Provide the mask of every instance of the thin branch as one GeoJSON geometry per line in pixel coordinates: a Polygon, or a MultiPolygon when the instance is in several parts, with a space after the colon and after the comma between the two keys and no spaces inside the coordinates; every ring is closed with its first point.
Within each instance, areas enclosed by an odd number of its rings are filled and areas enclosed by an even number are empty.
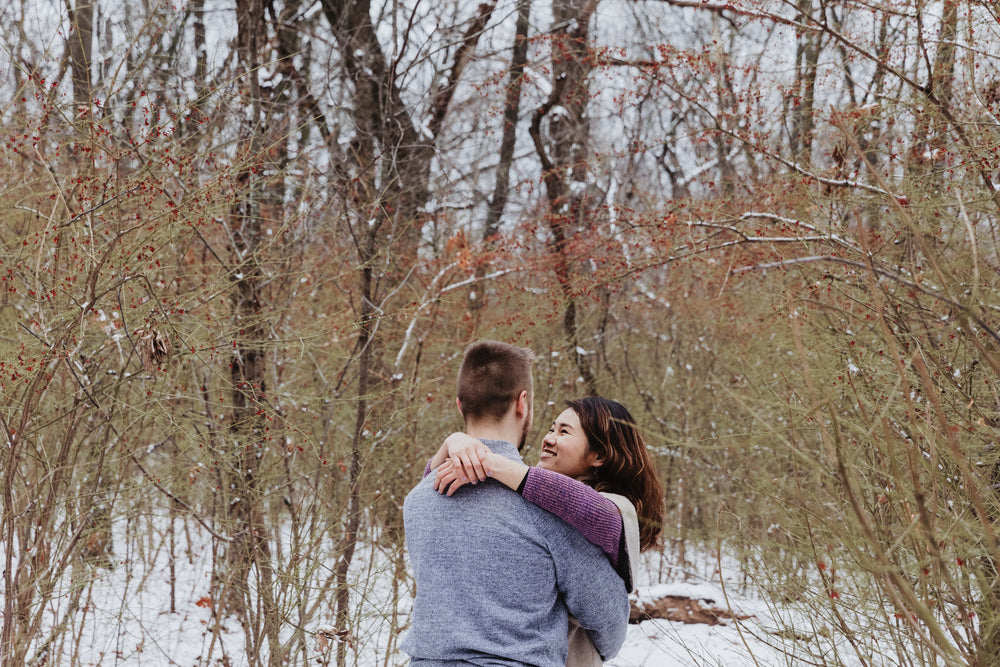
{"type": "Polygon", "coordinates": [[[459,81],[471,59],[480,38],[497,4],[496,0],[480,4],[478,13],[469,26],[455,54],[452,66],[446,81],[438,88],[434,95],[429,126],[429,130],[432,136],[436,138],[439,134],[459,81]]]}
{"type": "MultiPolygon", "coordinates": [[[[823,239],[831,241],[850,249],[859,252],[863,252],[862,248],[858,245],[836,233],[826,234],[822,234],[818,228],[812,224],[774,214],[763,212],[746,212],[740,216],[740,220],[748,220],[758,218],[771,220],[806,229],[821,234],[823,239]]],[[[803,237],[804,240],[820,240],[816,237],[803,237]]]]}
{"type": "MultiPolygon", "coordinates": [[[[444,287],[422,302],[414,313],[404,335],[404,340],[395,359],[394,368],[398,369],[408,348],[411,344],[414,330],[421,313],[443,295],[469,285],[494,279],[520,270],[519,268],[499,270],[483,276],[473,276],[444,287]]],[[[442,269],[432,280],[427,290],[428,293],[456,264],[452,263],[442,269]]]]}
{"type": "Polygon", "coordinates": [[[815,255],[813,256],[794,258],[773,262],[745,266],[730,270],[730,275],[753,271],[765,271],[771,269],[778,269],[800,264],[823,262],[830,262],[869,271],[877,275],[891,280],[948,305],[957,310],[967,313],[975,323],[991,336],[996,342],[1000,343],[1000,333],[992,329],[987,323],[970,311],[970,308],[951,298],[933,289],[926,287],[924,283],[919,283],[908,279],[894,272],[863,262],[830,255],[815,255]]]}
{"type": "Polygon", "coordinates": [[[675,7],[699,9],[721,15],[725,12],[731,12],[739,16],[758,19],[763,19],[790,26],[802,31],[821,32],[820,28],[806,24],[770,13],[755,11],[738,7],[731,3],[702,2],[697,0],[655,0],[675,7]]]}
{"type": "Polygon", "coordinates": [[[733,131],[719,127],[718,131],[728,135],[739,141],[749,144],[762,155],[778,162],[798,173],[810,179],[822,184],[833,187],[861,189],[891,198],[904,205],[907,201],[907,196],[894,193],[886,189],[862,182],[846,179],[833,179],[822,176],[792,161],[770,152],[761,145],[754,144],[745,137],[733,131]]]}
{"type": "Polygon", "coordinates": [[[160,484],[153,476],[148,473],[134,453],[129,456],[147,480],[168,497],[190,513],[193,518],[211,535],[215,538],[225,542],[233,542],[234,538],[221,535],[208,525],[206,521],[200,517],[193,508],[160,484]]]}

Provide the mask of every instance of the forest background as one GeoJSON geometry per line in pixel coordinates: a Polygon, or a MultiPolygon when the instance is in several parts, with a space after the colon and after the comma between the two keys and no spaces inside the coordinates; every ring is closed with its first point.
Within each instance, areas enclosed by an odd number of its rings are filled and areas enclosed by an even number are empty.
{"type": "MultiPolygon", "coordinates": [[[[412,594],[402,546],[401,501],[442,436],[460,427],[452,387],[461,349],[473,339],[489,336],[528,346],[537,353],[535,443],[565,398],[598,393],[629,405],[655,453],[667,494],[664,559],[682,566],[692,553],[725,553],[773,599],[806,603],[864,664],[1000,664],[998,501],[1000,117],[1000,10],[991,2],[862,1],[486,0],[482,3],[354,0],[141,0],[8,0],[0,5],[0,170],[0,422],[2,433],[3,664],[76,664],[93,580],[114,567],[140,579],[165,562],[171,585],[197,542],[206,545],[212,575],[200,604],[244,631],[248,664],[352,663],[359,643],[357,559],[381,553],[399,598],[412,594]]],[[[393,611],[386,620],[396,632],[406,623],[393,611]]]]}

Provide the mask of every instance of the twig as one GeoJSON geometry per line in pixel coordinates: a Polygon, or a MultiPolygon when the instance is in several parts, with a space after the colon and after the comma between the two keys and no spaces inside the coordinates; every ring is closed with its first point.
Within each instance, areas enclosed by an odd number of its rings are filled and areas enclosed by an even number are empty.
{"type": "Polygon", "coordinates": [[[223,536],[210,527],[198,514],[193,508],[160,484],[153,476],[149,474],[134,453],[130,453],[130,458],[147,480],[174,502],[178,503],[183,509],[187,510],[196,521],[215,538],[221,541],[228,542],[233,542],[234,538],[223,536]]]}
{"type": "Polygon", "coordinates": [[[696,0],[658,0],[675,7],[699,9],[721,15],[725,12],[731,12],[739,16],[750,18],[763,19],[790,26],[802,31],[811,32],[820,32],[821,28],[779,16],[775,14],[753,11],[735,6],[733,3],[719,3],[696,0]]]}
{"type": "Polygon", "coordinates": [[[992,337],[996,342],[1000,343],[1000,335],[976,315],[970,312],[969,308],[948,296],[928,288],[921,284],[908,279],[898,274],[876,266],[857,261],[830,255],[814,255],[814,256],[794,258],[775,262],[745,266],[731,270],[731,274],[776,268],[782,268],[798,264],[822,262],[831,262],[853,267],[872,272],[877,275],[887,278],[944,303],[969,315],[973,321],[992,337]]]}

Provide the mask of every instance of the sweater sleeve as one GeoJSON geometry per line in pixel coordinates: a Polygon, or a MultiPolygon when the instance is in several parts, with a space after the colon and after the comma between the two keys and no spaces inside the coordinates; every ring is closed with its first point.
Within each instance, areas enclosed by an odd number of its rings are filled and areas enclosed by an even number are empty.
{"type": "Polygon", "coordinates": [[[431,463],[432,459],[429,459],[425,467],[424,474],[423,472],[423,477],[424,477],[428,476],[431,472],[432,471],[431,467],[431,463]]]}
{"type": "Polygon", "coordinates": [[[574,527],[583,537],[603,550],[614,567],[618,570],[622,546],[623,522],[621,514],[614,503],[586,484],[561,474],[538,467],[531,467],[526,477],[522,494],[526,500],[554,514],[574,527]]]}

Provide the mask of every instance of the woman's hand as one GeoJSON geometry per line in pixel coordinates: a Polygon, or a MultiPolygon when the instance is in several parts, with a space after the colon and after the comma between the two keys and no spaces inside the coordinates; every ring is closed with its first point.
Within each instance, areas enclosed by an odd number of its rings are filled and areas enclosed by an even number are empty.
{"type": "Polygon", "coordinates": [[[517,490],[527,474],[529,468],[520,461],[515,461],[493,453],[479,440],[460,432],[455,432],[446,439],[430,464],[437,469],[433,489],[450,496],[464,484],[481,482],[488,477],[492,477],[513,490],[517,490]]]}
{"type": "MultiPolygon", "coordinates": [[[[482,481],[493,474],[492,468],[488,460],[490,450],[479,440],[461,432],[456,432],[447,437],[442,446],[441,450],[445,455],[445,459],[449,461],[454,472],[456,481],[462,481],[452,491],[465,483],[482,481]]],[[[440,485],[441,476],[439,467],[439,473],[435,481],[435,489],[444,492],[440,485]]]]}
{"type": "MultiPolygon", "coordinates": [[[[489,476],[511,489],[517,491],[528,473],[529,469],[524,463],[506,458],[487,450],[486,454],[482,459],[482,463],[489,476]]],[[[440,493],[447,493],[450,497],[458,489],[469,482],[469,477],[464,475],[449,457],[437,469],[434,487],[440,493]]]]}
{"type": "Polygon", "coordinates": [[[451,459],[447,459],[444,463],[437,468],[434,484],[434,489],[441,493],[445,493],[449,496],[453,495],[455,491],[468,482],[467,478],[461,476],[456,467],[452,464],[451,459]]]}

